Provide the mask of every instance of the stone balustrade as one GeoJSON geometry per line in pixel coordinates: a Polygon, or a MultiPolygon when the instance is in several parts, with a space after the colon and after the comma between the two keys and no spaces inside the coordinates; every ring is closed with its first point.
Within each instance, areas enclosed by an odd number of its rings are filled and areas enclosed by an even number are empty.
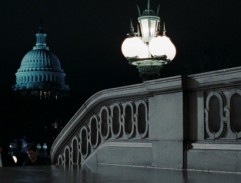
{"type": "Polygon", "coordinates": [[[70,144],[64,147],[63,153],[58,156],[58,164],[78,164],[85,161],[86,158],[101,144],[107,141],[113,140],[124,139],[142,139],[148,137],[148,105],[147,101],[143,100],[138,100],[136,101],[129,101],[127,102],[110,104],[109,106],[103,106],[96,111],[85,120],[75,134],[71,137],[70,144]]]}
{"type": "MultiPolygon", "coordinates": [[[[109,159],[113,159],[126,153],[127,161],[121,160],[116,164],[135,165],[137,161],[144,160],[145,164],[139,163],[138,165],[166,168],[215,170],[228,171],[241,171],[241,165],[237,163],[241,157],[241,147],[240,143],[241,137],[241,113],[240,109],[241,103],[241,67],[185,76],[178,76],[148,81],[139,84],[110,89],[98,92],[87,100],[68,123],[56,139],[51,149],[51,157],[54,164],[84,164],[92,160],[94,155],[103,150],[99,147],[108,148],[94,158],[101,159],[101,163],[109,163],[113,160],[107,161],[108,157],[102,158],[106,155],[115,154],[109,159]],[[125,143],[134,143],[129,144],[124,149],[125,143]],[[108,147],[112,142],[112,148],[108,147]],[[140,155],[139,159],[134,156],[140,155]],[[127,148],[133,146],[132,150],[127,148]]],[[[94,163],[100,163],[97,159],[94,163]]]]}

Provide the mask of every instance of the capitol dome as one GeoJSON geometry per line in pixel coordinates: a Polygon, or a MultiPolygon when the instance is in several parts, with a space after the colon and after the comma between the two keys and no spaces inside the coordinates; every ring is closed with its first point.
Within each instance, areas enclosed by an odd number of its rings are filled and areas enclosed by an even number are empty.
{"type": "Polygon", "coordinates": [[[50,51],[46,44],[46,35],[43,31],[42,26],[40,26],[39,30],[36,35],[36,44],[31,51],[28,52],[23,58],[21,62],[20,68],[16,71],[16,83],[13,87],[13,90],[22,94],[28,94],[40,97],[41,99],[54,98],[56,99],[63,96],[68,95],[69,90],[69,86],[65,84],[65,74],[61,67],[60,61],[54,53],[50,51]]]}

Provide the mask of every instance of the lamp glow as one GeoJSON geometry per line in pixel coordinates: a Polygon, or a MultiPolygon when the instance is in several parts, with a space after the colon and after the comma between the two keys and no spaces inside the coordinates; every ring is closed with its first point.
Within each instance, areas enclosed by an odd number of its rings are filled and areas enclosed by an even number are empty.
{"type": "Polygon", "coordinates": [[[143,16],[145,17],[140,17],[138,18],[139,20],[140,25],[142,34],[142,36],[144,39],[148,39],[154,37],[156,34],[156,32],[159,20],[159,17],[153,16],[143,16]]]}
{"type": "Polygon", "coordinates": [[[47,144],[45,142],[43,145],[43,149],[46,150],[47,148],[47,144]]]}
{"type": "Polygon", "coordinates": [[[17,164],[18,160],[16,156],[12,156],[12,158],[15,164],[16,162],[17,164]]]}
{"type": "Polygon", "coordinates": [[[149,54],[149,50],[147,45],[142,42],[141,43],[140,45],[139,43],[139,47],[138,58],[148,58],[149,54]]]}
{"type": "Polygon", "coordinates": [[[126,38],[122,44],[122,47],[121,47],[123,55],[128,58],[135,58],[133,57],[140,58],[144,58],[148,56],[148,50],[147,46],[143,43],[139,37],[133,37],[129,38],[126,38]]]}
{"type": "Polygon", "coordinates": [[[159,37],[154,37],[150,42],[149,46],[149,50],[152,56],[153,55],[155,57],[166,56],[168,60],[173,60],[176,54],[176,49],[174,45],[171,41],[169,37],[165,36],[157,36],[159,37]]]}
{"type": "Polygon", "coordinates": [[[38,143],[36,147],[37,147],[38,150],[41,149],[41,145],[38,143]]]}
{"type": "Polygon", "coordinates": [[[139,14],[137,29],[136,33],[131,20],[131,23],[129,37],[124,40],[122,44],[121,49],[123,54],[129,62],[130,65],[136,66],[143,81],[158,78],[160,75],[160,69],[165,65],[169,63],[173,60],[176,54],[176,49],[174,45],[171,41],[166,35],[165,23],[161,23],[159,15],[160,6],[159,5],[156,12],[150,9],[150,0],[148,0],[147,9],[141,13],[139,6],[137,6],[139,14]]]}

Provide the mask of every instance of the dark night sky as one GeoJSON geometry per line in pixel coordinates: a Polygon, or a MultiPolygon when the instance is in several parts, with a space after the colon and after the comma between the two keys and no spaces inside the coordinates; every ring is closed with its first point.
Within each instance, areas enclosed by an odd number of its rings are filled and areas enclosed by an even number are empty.
{"type": "MultiPolygon", "coordinates": [[[[129,65],[121,53],[121,44],[129,30],[129,24],[130,18],[136,23],[138,14],[136,4],[138,4],[142,10],[146,8],[147,0],[123,0],[119,1],[111,0],[85,0],[11,0],[9,1],[2,1],[0,5],[0,28],[1,39],[0,49],[1,65],[0,70],[1,98],[0,127],[9,121],[18,120],[18,116],[11,112],[15,104],[9,93],[12,85],[15,84],[15,73],[19,67],[22,59],[25,54],[32,49],[35,43],[35,34],[39,24],[39,20],[43,18],[44,24],[44,29],[47,34],[47,44],[50,48],[60,59],[61,65],[66,74],[66,83],[71,87],[69,102],[67,112],[67,118],[71,117],[86,99],[98,91],[109,88],[138,83],[142,82],[135,67],[129,65]],[[9,116],[14,116],[10,120],[9,116]]],[[[173,62],[165,67],[161,72],[161,77],[183,74],[196,73],[241,65],[241,1],[235,0],[151,0],[151,9],[156,10],[158,4],[160,4],[160,17],[166,24],[167,34],[176,46],[177,50],[177,55],[173,62]]]]}

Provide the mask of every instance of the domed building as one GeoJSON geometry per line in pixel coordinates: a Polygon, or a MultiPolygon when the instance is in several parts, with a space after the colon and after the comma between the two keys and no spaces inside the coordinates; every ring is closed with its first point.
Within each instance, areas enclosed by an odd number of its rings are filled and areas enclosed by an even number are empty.
{"type": "Polygon", "coordinates": [[[68,95],[69,91],[69,86],[65,84],[65,74],[62,68],[59,60],[55,54],[49,50],[49,48],[46,44],[46,38],[47,34],[44,33],[42,25],[41,24],[38,31],[36,34],[36,44],[31,51],[28,52],[23,58],[21,62],[20,68],[16,71],[16,83],[13,87],[13,90],[22,95],[27,95],[36,96],[42,99],[57,99],[64,96],[68,95]]]}

